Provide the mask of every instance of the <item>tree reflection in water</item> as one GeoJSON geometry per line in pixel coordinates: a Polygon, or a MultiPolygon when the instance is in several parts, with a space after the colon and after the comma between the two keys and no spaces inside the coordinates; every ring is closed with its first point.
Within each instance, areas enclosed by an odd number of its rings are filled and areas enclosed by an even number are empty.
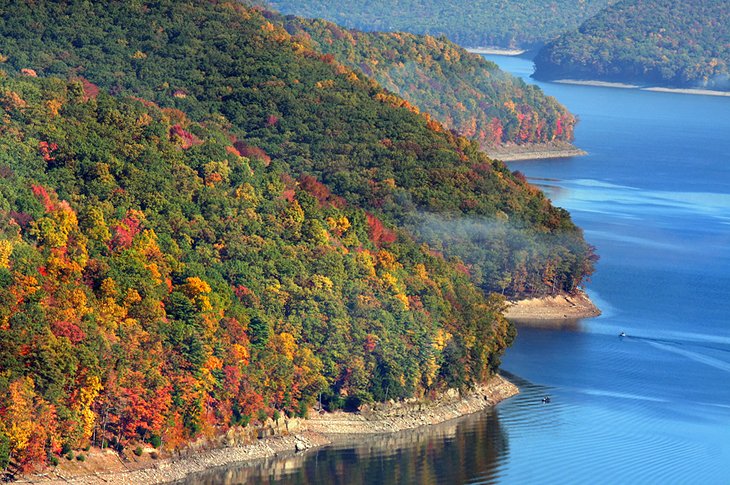
{"type": "Polygon", "coordinates": [[[203,473],[192,475],[180,483],[213,484],[227,485],[249,483],[272,484],[347,484],[351,485],[416,483],[421,484],[480,482],[493,483],[499,476],[500,470],[506,462],[508,451],[508,438],[500,426],[497,410],[486,411],[438,425],[387,435],[365,436],[353,436],[346,443],[313,450],[306,453],[213,469],[203,473]]]}

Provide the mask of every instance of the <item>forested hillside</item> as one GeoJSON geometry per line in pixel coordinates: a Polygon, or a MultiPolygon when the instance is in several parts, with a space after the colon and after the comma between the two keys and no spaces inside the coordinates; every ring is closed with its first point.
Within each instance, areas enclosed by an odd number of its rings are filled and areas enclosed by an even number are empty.
{"type": "Polygon", "coordinates": [[[211,123],[193,124],[177,109],[160,109],[147,102],[98,95],[92,85],[49,78],[45,80],[0,80],[0,208],[0,447],[2,469],[10,456],[23,467],[41,463],[67,446],[78,450],[88,444],[149,442],[172,450],[191,438],[282,413],[301,414],[321,391],[331,406],[341,405],[341,392],[352,401],[404,397],[442,386],[464,386],[493,372],[511,335],[497,300],[487,300],[459,268],[327,191],[314,177],[290,178],[287,165],[255,155],[240,156],[241,145],[211,123]]]}
{"type": "MultiPolygon", "coordinates": [[[[224,2],[188,3],[168,1],[154,4],[72,2],[68,4],[11,2],[0,25],[0,52],[7,56],[6,67],[18,72],[29,68],[39,75],[83,76],[114,94],[127,93],[182,110],[194,120],[225,118],[236,136],[248,145],[243,154],[262,150],[268,158],[287,161],[294,175],[314,175],[332,191],[354,205],[375,212],[387,222],[400,224],[421,235],[427,234],[431,213],[448,220],[501,221],[508,229],[522,232],[519,238],[507,237],[499,231],[486,231],[491,241],[463,241],[465,247],[449,244],[447,255],[463,254],[475,280],[483,289],[518,295],[574,290],[591,271],[591,252],[566,211],[551,206],[543,194],[509,172],[503,164],[489,160],[473,142],[459,138],[407,102],[337,62],[333,55],[315,52],[263,17],[259,11],[224,2]],[[496,247],[489,256],[484,248],[496,247]],[[507,276],[512,284],[503,286],[507,276]]],[[[430,238],[430,243],[441,244],[442,240],[430,238]]]]}
{"type": "Polygon", "coordinates": [[[56,459],[61,451],[106,443],[119,449],[142,441],[171,450],[195,437],[277,415],[302,413],[320,392],[329,408],[421,394],[446,386],[467,386],[491,373],[512,337],[498,298],[485,296],[484,290],[519,296],[575,290],[593,270],[594,255],[565,210],[554,208],[542,193],[478,150],[477,144],[455,135],[373,81],[297,41],[256,10],[225,2],[186,3],[169,0],[160,2],[3,2],[0,30],[0,291],[0,460],[26,468],[56,459]],[[452,227],[447,239],[438,226],[452,227]]]}
{"type": "Polygon", "coordinates": [[[468,47],[497,46],[507,48],[532,48],[553,39],[562,33],[577,28],[581,22],[616,0],[554,0],[549,2],[537,0],[504,0],[500,1],[482,0],[471,2],[463,2],[451,0],[403,0],[396,2],[385,0],[377,0],[366,2],[354,0],[259,0],[258,3],[269,5],[283,13],[312,18],[324,18],[345,27],[368,31],[400,31],[437,36],[444,35],[457,44],[468,47]]]}
{"type": "Polygon", "coordinates": [[[484,148],[505,143],[542,143],[556,141],[571,142],[576,118],[553,98],[545,95],[540,89],[502,71],[493,63],[476,54],[472,54],[445,39],[404,33],[371,33],[347,30],[327,21],[288,17],[269,16],[283,25],[295,39],[310,43],[318,50],[326,54],[333,54],[338,61],[375,79],[385,88],[432,115],[449,128],[478,141],[484,148]]]}
{"type": "Polygon", "coordinates": [[[725,0],[700,0],[689,2],[678,2],[670,0],[625,0],[614,5],[586,22],[576,31],[566,34],[543,48],[536,58],[536,77],[544,79],[572,78],[579,79],[592,79],[685,87],[704,87],[726,90],[730,89],[730,4],[725,0]]]}

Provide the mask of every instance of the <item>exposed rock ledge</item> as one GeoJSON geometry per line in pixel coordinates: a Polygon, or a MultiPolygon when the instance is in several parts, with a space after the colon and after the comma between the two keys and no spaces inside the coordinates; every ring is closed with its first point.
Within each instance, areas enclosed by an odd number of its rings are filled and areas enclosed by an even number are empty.
{"type": "Polygon", "coordinates": [[[124,463],[111,451],[92,450],[84,463],[73,463],[73,469],[61,466],[49,473],[26,476],[19,483],[58,483],[95,484],[106,483],[145,484],[174,482],[211,468],[278,457],[290,457],[305,450],[351,439],[353,435],[385,435],[441,423],[485,409],[520,392],[516,386],[501,376],[494,376],[486,383],[464,394],[452,389],[433,399],[408,399],[403,401],[378,404],[357,414],[342,412],[313,414],[306,419],[282,419],[271,427],[259,431],[258,436],[274,434],[261,439],[251,439],[252,431],[247,428],[233,429],[218,439],[218,447],[211,449],[212,443],[195,443],[183,457],[161,459],[153,461],[124,463]]]}
{"type": "Polygon", "coordinates": [[[512,320],[560,320],[586,318],[596,317],[602,313],[584,292],[578,292],[572,295],[564,294],[539,298],[534,298],[516,301],[509,301],[509,306],[505,312],[505,316],[512,320]]]}
{"type": "Polygon", "coordinates": [[[516,161],[559,158],[563,158],[586,155],[588,153],[567,142],[550,142],[548,143],[529,143],[517,145],[515,144],[506,144],[495,147],[485,146],[483,148],[490,158],[497,159],[504,161],[516,161]]]}
{"type": "Polygon", "coordinates": [[[514,49],[510,48],[492,47],[468,47],[464,49],[471,53],[487,55],[517,56],[524,54],[526,50],[516,48],[514,49]]]}
{"type": "Polygon", "coordinates": [[[363,409],[359,414],[342,412],[327,413],[312,416],[307,422],[307,429],[329,436],[344,434],[364,434],[385,433],[413,429],[421,426],[437,424],[485,409],[519,392],[515,385],[500,376],[495,376],[486,383],[463,395],[453,388],[434,400],[413,399],[376,405],[373,409],[363,409]]]}

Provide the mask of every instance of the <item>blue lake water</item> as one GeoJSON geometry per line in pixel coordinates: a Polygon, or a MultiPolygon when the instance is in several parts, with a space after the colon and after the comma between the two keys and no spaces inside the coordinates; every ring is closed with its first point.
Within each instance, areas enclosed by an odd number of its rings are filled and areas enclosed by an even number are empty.
{"type": "MultiPolygon", "coordinates": [[[[624,89],[537,83],[581,118],[575,143],[590,153],[584,157],[510,163],[546,191],[555,204],[568,209],[602,257],[588,291],[604,312],[601,317],[551,329],[520,327],[518,339],[503,360],[503,367],[521,387],[522,393],[485,413],[424,430],[313,451],[302,456],[262,462],[254,466],[230,467],[191,477],[191,481],[213,483],[491,483],[730,483],[730,98],[660,93],[624,89]],[[553,396],[550,405],[539,402],[544,394],[553,396]]],[[[521,58],[486,56],[506,70],[528,79],[533,63],[521,58]]]]}

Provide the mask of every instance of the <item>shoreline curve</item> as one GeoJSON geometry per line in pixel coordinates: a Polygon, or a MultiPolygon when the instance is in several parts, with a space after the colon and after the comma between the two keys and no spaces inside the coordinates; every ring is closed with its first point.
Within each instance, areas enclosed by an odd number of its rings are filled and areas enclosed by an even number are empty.
{"type": "Polygon", "coordinates": [[[676,94],[699,95],[709,96],[730,97],[730,91],[722,91],[703,88],[684,88],[665,86],[644,86],[626,83],[595,80],[565,79],[558,79],[552,80],[546,79],[545,82],[551,82],[560,84],[564,84],[588,86],[627,89],[637,89],[642,91],[657,92],[676,94]]]}
{"type": "Polygon", "coordinates": [[[565,158],[587,155],[589,153],[567,142],[553,142],[549,143],[532,143],[520,145],[503,145],[496,147],[482,147],[490,158],[497,159],[505,162],[546,159],[565,158]]]}
{"type": "Polygon", "coordinates": [[[574,294],[565,294],[520,300],[513,300],[508,302],[509,306],[505,312],[505,317],[516,322],[525,321],[537,321],[546,322],[551,321],[562,322],[569,320],[598,317],[601,313],[600,309],[593,303],[585,292],[579,290],[574,294]]]}
{"type": "MultiPolygon", "coordinates": [[[[231,431],[222,437],[221,446],[199,451],[191,451],[180,457],[160,459],[130,470],[116,455],[117,465],[114,470],[98,471],[88,468],[85,473],[65,474],[57,469],[49,473],[30,475],[21,478],[15,483],[76,484],[123,483],[133,485],[171,483],[210,469],[236,464],[251,465],[266,459],[275,459],[301,455],[309,450],[333,444],[346,443],[354,437],[363,436],[392,435],[399,432],[405,432],[443,423],[490,408],[502,401],[519,393],[518,387],[500,375],[494,375],[486,382],[462,394],[457,389],[450,389],[431,399],[412,398],[397,402],[377,403],[356,413],[351,413],[340,411],[318,414],[312,411],[306,419],[292,419],[277,426],[284,430],[281,434],[266,437],[241,445],[224,445],[231,431]]],[[[100,450],[89,455],[111,455],[100,450]]],[[[93,459],[86,462],[87,467],[92,466],[93,459]]],[[[239,434],[250,435],[250,430],[245,431],[239,434]]]]}

